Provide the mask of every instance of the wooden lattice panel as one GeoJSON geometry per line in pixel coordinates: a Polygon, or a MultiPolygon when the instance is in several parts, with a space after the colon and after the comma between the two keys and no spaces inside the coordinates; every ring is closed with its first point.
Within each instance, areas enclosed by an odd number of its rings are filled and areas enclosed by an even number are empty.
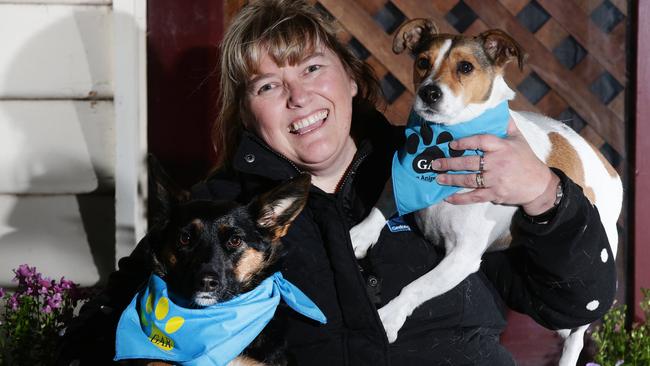
{"type": "Polygon", "coordinates": [[[510,86],[517,90],[518,95],[511,105],[515,109],[536,111],[564,121],[595,145],[622,174],[625,169],[624,159],[626,154],[625,101],[625,86],[627,82],[625,51],[627,1],[623,0],[578,0],[572,1],[536,0],[437,0],[433,1],[411,0],[317,0],[312,2],[338,20],[343,29],[342,39],[360,56],[373,66],[381,81],[388,104],[386,114],[393,124],[404,124],[413,99],[412,60],[407,54],[394,55],[391,50],[393,33],[401,23],[408,19],[422,17],[431,18],[437,23],[441,32],[474,35],[491,28],[500,28],[512,35],[524,48],[528,56],[523,72],[512,65],[507,69],[506,78],[510,86]]]}

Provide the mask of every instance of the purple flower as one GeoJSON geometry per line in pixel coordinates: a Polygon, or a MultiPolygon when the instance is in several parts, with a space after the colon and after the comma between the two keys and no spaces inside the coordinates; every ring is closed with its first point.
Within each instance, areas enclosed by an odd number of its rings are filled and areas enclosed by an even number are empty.
{"type": "Polygon", "coordinates": [[[5,293],[5,290],[4,289],[0,287],[0,298],[4,297],[5,293]]]}
{"type": "Polygon", "coordinates": [[[50,314],[52,311],[52,309],[50,305],[45,305],[42,309],[43,312],[47,314],[50,314]]]}
{"type": "Polygon", "coordinates": [[[14,272],[16,276],[16,279],[20,280],[21,278],[26,280],[30,279],[36,275],[36,268],[34,267],[30,267],[26,264],[21,264],[14,272]]]}
{"type": "Polygon", "coordinates": [[[69,290],[77,287],[75,283],[69,280],[66,280],[63,276],[60,280],[60,287],[64,290],[69,290]]]}
{"type": "Polygon", "coordinates": [[[47,294],[49,290],[52,286],[54,281],[49,278],[45,278],[39,279],[37,283],[38,293],[41,294],[47,294]]]}
{"type": "Polygon", "coordinates": [[[18,309],[19,303],[18,299],[18,295],[19,294],[15,293],[8,299],[7,304],[7,306],[12,310],[14,311],[18,309]]]}
{"type": "Polygon", "coordinates": [[[56,293],[51,297],[47,299],[47,305],[51,307],[52,309],[56,309],[61,308],[62,302],[62,297],[60,293],[56,293]]]}

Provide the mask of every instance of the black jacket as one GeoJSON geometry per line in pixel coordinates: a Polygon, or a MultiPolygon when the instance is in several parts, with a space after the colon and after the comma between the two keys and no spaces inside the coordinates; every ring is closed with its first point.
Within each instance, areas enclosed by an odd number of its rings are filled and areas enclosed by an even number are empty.
{"type": "MultiPolygon", "coordinates": [[[[271,326],[280,328],[288,343],[290,364],[299,365],[513,365],[512,357],[498,344],[499,336],[505,325],[505,306],[529,315],[544,326],[555,329],[573,327],[591,322],[602,316],[612,303],[615,291],[615,267],[612,260],[602,264],[600,253],[604,247],[612,257],[596,208],[587,201],[579,187],[558,171],[564,188],[564,197],[553,220],[545,225],[531,223],[519,211],[514,218],[514,248],[485,255],[481,270],[471,275],[451,291],[424,303],[407,320],[394,345],[388,343],[376,310],[398,294],[401,288],[436,266],[444,254],[440,248],[424,241],[413,225],[411,230],[392,232],[385,226],[377,243],[362,262],[355,260],[348,231],[368,213],[389,177],[391,156],[402,139],[402,129],[390,126],[381,114],[372,112],[354,116],[352,134],[359,150],[335,194],[328,194],[313,186],[307,204],[283,240],[286,253],[281,265],[284,276],[304,291],[324,312],[328,320],[326,326],[315,323],[281,305],[271,326]],[[597,299],[601,305],[594,311],[587,310],[586,304],[597,299]]],[[[65,336],[63,360],[83,350],[95,365],[98,359],[112,357],[115,325],[120,313],[149,275],[143,258],[146,248],[146,238],[138,246],[132,255],[119,261],[120,270],[111,275],[106,291],[84,307],[81,315],[65,336]]],[[[193,198],[233,199],[243,203],[281,181],[300,172],[291,162],[276,154],[255,136],[245,132],[230,170],[220,171],[193,189],[193,198]]]]}

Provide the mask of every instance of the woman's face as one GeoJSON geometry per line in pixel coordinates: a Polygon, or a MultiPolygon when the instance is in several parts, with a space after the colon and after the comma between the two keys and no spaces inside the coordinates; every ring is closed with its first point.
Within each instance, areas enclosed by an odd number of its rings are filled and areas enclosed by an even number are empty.
{"type": "Polygon", "coordinates": [[[347,168],[357,150],[349,134],[350,130],[352,109],[352,99],[357,91],[357,85],[349,76],[339,58],[326,47],[316,47],[314,52],[295,65],[287,65],[280,67],[267,55],[262,58],[258,73],[252,76],[247,86],[244,124],[268,144],[271,148],[288,158],[302,168],[314,174],[347,168]]]}

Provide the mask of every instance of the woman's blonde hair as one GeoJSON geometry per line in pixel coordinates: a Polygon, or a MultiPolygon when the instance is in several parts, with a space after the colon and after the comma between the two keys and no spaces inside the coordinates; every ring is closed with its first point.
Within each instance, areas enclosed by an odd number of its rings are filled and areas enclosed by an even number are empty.
{"type": "Polygon", "coordinates": [[[334,21],[325,17],[319,10],[302,0],[260,0],[252,1],[239,12],[226,32],[221,47],[221,67],[219,99],[220,111],[212,130],[212,141],[217,156],[216,169],[230,164],[244,127],[242,123],[242,102],[245,97],[245,89],[250,76],[254,74],[263,56],[267,54],[280,66],[296,64],[320,45],[327,47],[337,55],[350,75],[357,82],[358,92],[354,102],[365,101],[374,105],[380,100],[380,89],[379,84],[370,66],[358,58],[335,37],[338,30],[334,21]]]}

